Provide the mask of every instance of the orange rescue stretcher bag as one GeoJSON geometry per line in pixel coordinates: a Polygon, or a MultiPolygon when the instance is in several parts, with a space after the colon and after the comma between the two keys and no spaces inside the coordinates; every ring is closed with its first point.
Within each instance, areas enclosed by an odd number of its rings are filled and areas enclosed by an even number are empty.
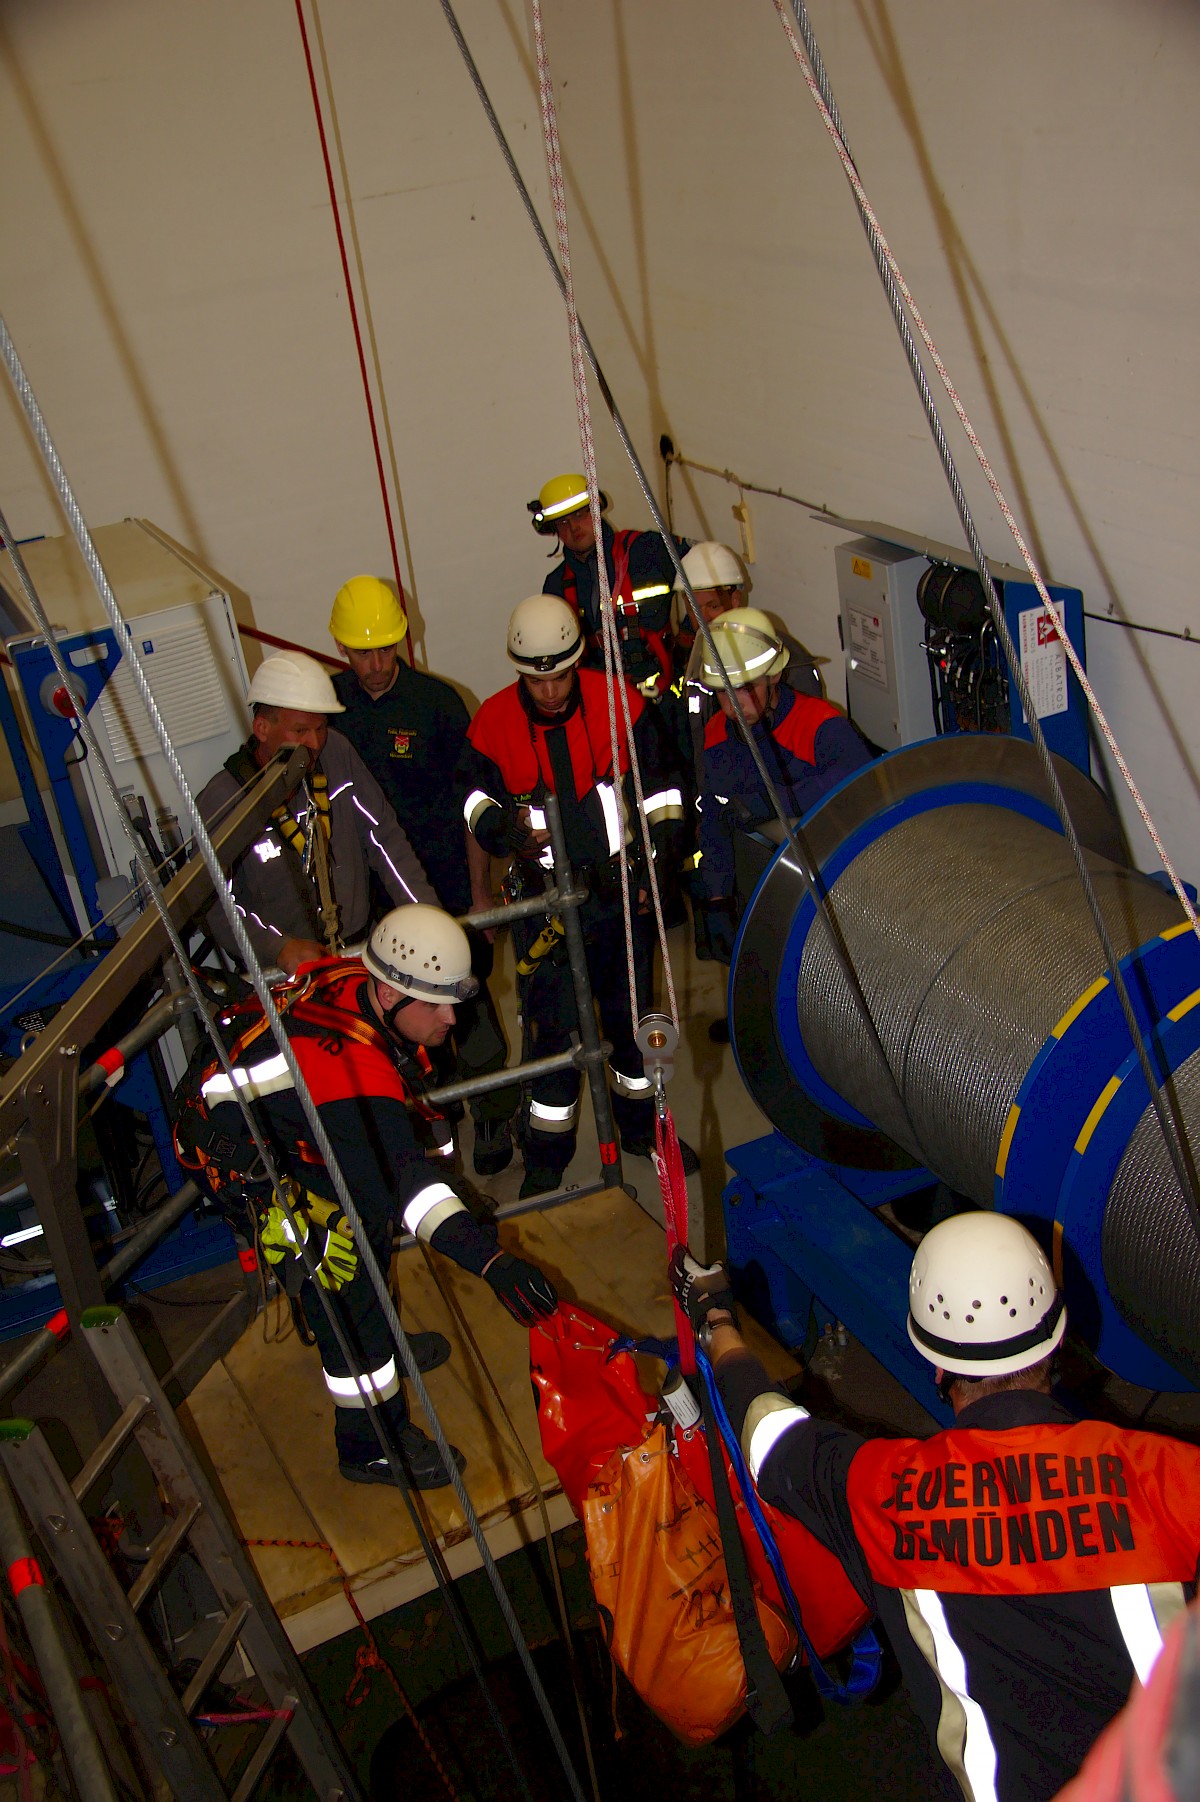
{"type": "MultiPolygon", "coordinates": [[[[733,1725],[745,1708],[746,1680],[718,1530],[706,1440],[702,1428],[675,1429],[672,1443],[658,1417],[658,1399],[642,1387],[634,1359],[612,1328],[565,1302],[554,1317],[530,1330],[531,1369],[543,1448],[587,1534],[589,1569],[612,1655],[648,1705],[686,1744],[704,1744],[733,1725]]],[[[863,1628],[870,1614],[838,1563],[801,1525],[759,1501],[786,1565],[807,1641],[819,1659],[841,1650],[863,1628]]],[[[739,1526],[755,1588],[755,1603],[772,1659],[780,1669],[790,1663],[798,1645],[782,1595],[725,1453],[739,1526]]]]}

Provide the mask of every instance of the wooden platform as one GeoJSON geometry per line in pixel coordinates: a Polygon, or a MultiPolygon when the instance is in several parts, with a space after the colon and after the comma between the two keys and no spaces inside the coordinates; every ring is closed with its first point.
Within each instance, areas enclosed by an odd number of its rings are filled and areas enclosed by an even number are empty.
{"type": "MultiPolygon", "coordinates": [[[[330,1408],[315,1348],[304,1348],[293,1333],[281,1343],[266,1343],[265,1334],[280,1318],[274,1303],[192,1393],[186,1405],[244,1538],[325,1542],[335,1551],[365,1617],[371,1618],[435,1587],[402,1498],[385,1486],[348,1484],[337,1471],[330,1408]]],[[[662,1230],[625,1192],[609,1190],[502,1224],[502,1241],[545,1267],[564,1295],[620,1328],[643,1336],[674,1333],[662,1230]]],[[[425,1381],[447,1435],[468,1458],[464,1482],[496,1557],[543,1536],[533,1485],[488,1387],[417,1249],[398,1257],[404,1323],[408,1331],[439,1330],[452,1341],[452,1358],[425,1381]]],[[[528,1370],[528,1339],[479,1280],[440,1258],[437,1269],[459,1302],[545,1494],[552,1532],[569,1523],[572,1513],[541,1453],[528,1370]]],[[[349,1629],[354,1619],[331,1558],[323,1550],[251,1547],[261,1576],[297,1650],[307,1649],[349,1629]]],[[[430,1532],[440,1540],[455,1576],[479,1566],[479,1555],[452,1489],[422,1496],[430,1532]]],[[[763,1334],[753,1340],[774,1376],[794,1374],[794,1361],[763,1334]]]]}

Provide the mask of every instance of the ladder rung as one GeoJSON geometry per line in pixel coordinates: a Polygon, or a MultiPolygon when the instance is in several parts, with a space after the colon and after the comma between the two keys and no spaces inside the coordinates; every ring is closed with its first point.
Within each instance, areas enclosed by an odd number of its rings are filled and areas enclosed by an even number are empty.
{"type": "Polygon", "coordinates": [[[242,1601],[232,1611],[223,1623],[182,1697],[183,1711],[190,1716],[212,1680],[225,1663],[251,1610],[249,1601],[242,1601]]]}
{"type": "Polygon", "coordinates": [[[137,1395],[129,1402],[116,1423],[87,1460],[71,1487],[77,1500],[81,1503],[105,1469],[120,1452],[150,1407],[150,1399],[145,1395],[137,1395]]]}
{"type": "Polygon", "coordinates": [[[278,1706],[282,1716],[271,1721],[230,1802],[249,1802],[267,1765],[274,1754],[283,1735],[291,1724],[291,1717],[297,1707],[297,1697],[290,1694],[284,1696],[278,1706]]]}
{"type": "Polygon", "coordinates": [[[136,1613],[160,1577],[165,1566],[202,1511],[201,1503],[197,1500],[166,1524],[151,1544],[147,1564],[128,1592],[128,1601],[136,1613]]]}

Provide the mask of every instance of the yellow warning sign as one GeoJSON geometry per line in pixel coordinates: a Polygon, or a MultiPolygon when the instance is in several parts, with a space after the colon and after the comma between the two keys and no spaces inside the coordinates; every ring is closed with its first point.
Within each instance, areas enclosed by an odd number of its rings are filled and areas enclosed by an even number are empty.
{"type": "Polygon", "coordinates": [[[872,576],[872,566],[869,560],[856,556],[852,560],[852,571],[857,576],[869,580],[872,576]]]}

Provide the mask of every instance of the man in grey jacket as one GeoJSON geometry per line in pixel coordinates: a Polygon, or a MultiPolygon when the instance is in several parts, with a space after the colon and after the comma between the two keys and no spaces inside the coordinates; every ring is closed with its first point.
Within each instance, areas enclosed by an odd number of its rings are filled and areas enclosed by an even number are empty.
{"type": "MultiPolygon", "coordinates": [[[[373,870],[393,905],[421,902],[437,904],[438,899],[382,790],[347,739],[329,728],[327,716],[343,712],[327,673],[313,658],[292,650],[267,657],[254,674],[248,696],[253,715],[251,736],[204,788],[197,801],[206,823],[212,824],[282,747],[305,746],[315,758],[300,786],[275,810],[259,839],[235,862],[231,874],[234,896],[256,955],[292,976],[300,965],[364,938],[370,922],[370,874],[373,870]]],[[[232,956],[236,948],[220,904],[211,909],[206,925],[216,942],[232,956]]]]}

